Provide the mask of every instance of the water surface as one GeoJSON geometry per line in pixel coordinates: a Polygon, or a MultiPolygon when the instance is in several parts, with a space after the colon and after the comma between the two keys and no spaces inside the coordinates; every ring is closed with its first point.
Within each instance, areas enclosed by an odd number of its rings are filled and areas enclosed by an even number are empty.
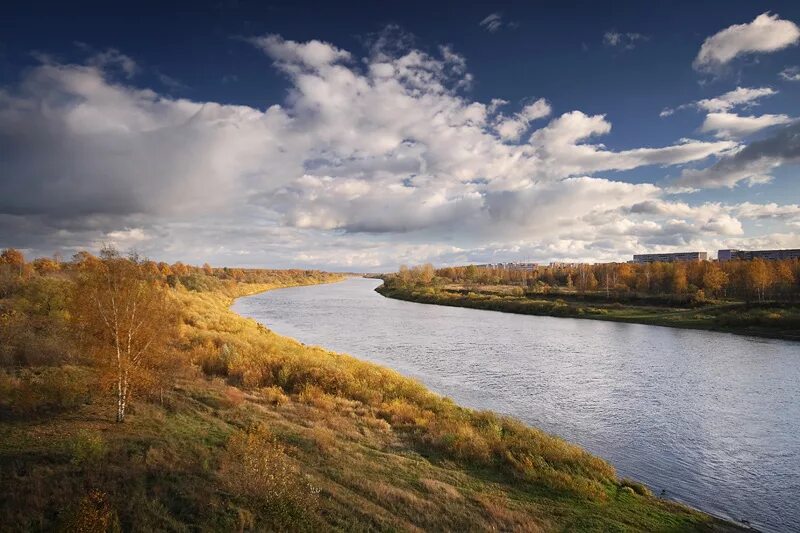
{"type": "Polygon", "coordinates": [[[238,300],[232,308],[281,334],[393,368],[463,405],[507,414],[575,442],[615,464],[619,474],[645,482],[654,492],[726,518],[744,520],[765,531],[800,531],[800,343],[738,336],[730,334],[568,318],[529,316],[390,300],[373,291],[380,280],[353,278],[334,284],[276,290],[238,300]]]}

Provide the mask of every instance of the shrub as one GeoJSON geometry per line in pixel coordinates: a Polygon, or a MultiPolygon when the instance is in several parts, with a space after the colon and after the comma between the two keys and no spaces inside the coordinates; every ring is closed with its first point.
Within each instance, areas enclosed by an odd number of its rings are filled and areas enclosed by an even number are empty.
{"type": "Polygon", "coordinates": [[[629,489],[633,492],[639,495],[646,496],[652,496],[652,491],[643,484],[627,478],[620,479],[619,486],[623,489],[629,489]]]}
{"type": "Polygon", "coordinates": [[[487,464],[491,458],[491,451],[487,442],[473,426],[466,422],[437,418],[432,421],[428,428],[426,438],[434,447],[456,459],[481,464],[487,464]]]}
{"type": "Polygon", "coordinates": [[[116,533],[121,531],[120,525],[117,513],[111,504],[106,493],[98,490],[92,489],[66,512],[59,530],[68,533],[116,533]]]}
{"type": "Polygon", "coordinates": [[[331,453],[335,449],[336,437],[334,432],[327,428],[319,426],[314,426],[310,432],[313,443],[319,452],[326,455],[331,453]]]}
{"type": "Polygon", "coordinates": [[[301,391],[298,396],[298,397],[301,402],[309,404],[321,410],[330,411],[334,409],[336,405],[335,398],[325,392],[318,386],[307,384],[301,391]]]}
{"type": "Polygon", "coordinates": [[[418,407],[404,400],[398,399],[394,399],[381,408],[380,415],[389,420],[392,425],[405,425],[414,424],[422,420],[423,414],[418,407]]]}
{"type": "Polygon", "coordinates": [[[290,399],[279,386],[271,386],[260,389],[261,394],[267,403],[277,406],[281,406],[289,403],[290,399]]]}
{"type": "Polygon", "coordinates": [[[240,431],[233,434],[228,442],[219,473],[221,480],[229,490],[251,504],[262,508],[274,522],[278,529],[290,527],[295,530],[300,525],[306,524],[317,505],[319,490],[301,475],[286,454],[286,448],[269,431],[264,424],[253,427],[247,432],[240,431]]]}
{"type": "Polygon", "coordinates": [[[227,387],[223,393],[224,402],[230,407],[237,407],[241,405],[245,402],[245,394],[239,389],[235,387],[227,387]]]}
{"type": "Polygon", "coordinates": [[[68,453],[71,458],[71,463],[77,466],[89,466],[99,463],[107,453],[108,449],[105,439],[99,434],[85,430],[81,430],[74,436],[67,440],[66,445],[68,453]]]}
{"type": "Polygon", "coordinates": [[[15,375],[0,372],[0,413],[4,410],[16,415],[27,415],[49,411],[62,411],[76,408],[91,401],[93,376],[85,369],[70,366],[23,369],[15,375]]]}

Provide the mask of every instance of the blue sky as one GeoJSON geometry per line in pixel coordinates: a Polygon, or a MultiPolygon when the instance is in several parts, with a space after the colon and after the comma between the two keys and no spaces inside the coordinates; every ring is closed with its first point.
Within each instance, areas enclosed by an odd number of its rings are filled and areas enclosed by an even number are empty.
{"type": "Polygon", "coordinates": [[[112,243],[161,259],[228,264],[379,270],[425,261],[443,264],[507,260],[625,260],[632,252],[728,247],[799,247],[798,124],[800,104],[800,4],[789,2],[677,2],[648,5],[638,2],[448,3],[444,2],[334,3],[217,1],[129,5],[13,3],[0,23],[0,129],[5,163],[0,183],[0,245],[21,247],[34,256],[112,243]]]}

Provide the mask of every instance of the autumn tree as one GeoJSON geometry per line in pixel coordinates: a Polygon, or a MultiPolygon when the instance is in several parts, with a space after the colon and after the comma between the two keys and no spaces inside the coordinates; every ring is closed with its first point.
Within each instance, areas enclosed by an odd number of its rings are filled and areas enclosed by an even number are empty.
{"type": "Polygon", "coordinates": [[[10,266],[16,270],[21,277],[25,264],[25,258],[21,251],[13,248],[6,248],[0,254],[0,264],[5,264],[10,266]]]}
{"type": "Polygon", "coordinates": [[[428,263],[419,268],[418,273],[418,281],[425,285],[429,285],[432,283],[435,276],[435,270],[432,264],[428,263]]]}
{"type": "Polygon", "coordinates": [[[33,268],[38,274],[43,275],[51,274],[60,270],[60,264],[56,260],[48,258],[37,258],[32,262],[33,268]]]}
{"type": "Polygon", "coordinates": [[[766,290],[770,285],[772,281],[772,274],[768,264],[763,259],[755,259],[750,261],[747,267],[747,283],[755,292],[759,301],[763,301],[766,290]]]}
{"type": "Polygon", "coordinates": [[[687,291],[688,285],[687,275],[685,266],[682,264],[676,264],[672,272],[671,285],[672,292],[675,294],[683,294],[687,291]]]}
{"type": "Polygon", "coordinates": [[[780,261],[775,266],[775,271],[776,283],[782,296],[785,298],[790,298],[792,294],[792,289],[795,283],[795,275],[792,269],[789,261],[780,261]]]}
{"type": "Polygon", "coordinates": [[[623,263],[618,266],[617,271],[619,282],[627,290],[629,290],[635,286],[635,273],[634,269],[632,265],[627,263],[623,263]]]}
{"type": "Polygon", "coordinates": [[[123,422],[132,394],[140,384],[148,381],[147,374],[158,365],[159,358],[163,357],[169,344],[177,334],[177,315],[165,289],[160,282],[147,273],[141,261],[136,258],[124,258],[114,249],[104,249],[98,261],[87,266],[78,276],[72,300],[71,314],[90,352],[102,367],[109,371],[115,386],[117,398],[116,422],[123,422]]]}
{"type": "Polygon", "coordinates": [[[723,271],[714,263],[708,263],[707,267],[702,278],[703,291],[712,297],[719,296],[727,285],[728,281],[728,275],[723,271]]]}
{"type": "Polygon", "coordinates": [[[189,271],[187,266],[179,261],[172,265],[172,273],[177,276],[187,276],[189,271]]]}
{"type": "Polygon", "coordinates": [[[598,283],[596,278],[590,267],[587,265],[581,265],[577,273],[577,283],[576,283],[578,290],[582,292],[589,291],[596,289],[598,283]]]}

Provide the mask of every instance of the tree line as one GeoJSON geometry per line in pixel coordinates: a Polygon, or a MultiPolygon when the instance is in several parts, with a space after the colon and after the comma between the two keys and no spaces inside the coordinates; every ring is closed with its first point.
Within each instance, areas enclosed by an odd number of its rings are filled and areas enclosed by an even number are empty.
{"type": "Polygon", "coordinates": [[[397,273],[387,276],[387,282],[403,286],[429,286],[459,284],[468,286],[485,285],[512,285],[532,293],[602,293],[608,297],[625,295],[670,296],[690,297],[696,300],[715,299],[734,299],[748,301],[796,301],[800,295],[800,261],[795,259],[774,261],[754,260],[680,262],[576,264],[541,266],[530,270],[469,265],[435,269],[431,264],[413,267],[401,266],[397,273]]]}
{"type": "Polygon", "coordinates": [[[113,390],[116,398],[116,421],[124,422],[133,394],[161,397],[178,375],[189,368],[181,342],[180,322],[181,311],[174,297],[174,288],[203,292],[232,288],[241,283],[264,284],[289,284],[296,280],[321,279],[327,275],[317,271],[222,268],[150,261],[134,253],[124,255],[112,248],[104,248],[98,256],[82,250],[66,262],[59,256],[28,261],[19,250],[9,248],[0,252],[0,369],[15,369],[24,379],[0,380],[0,393],[5,391],[16,408],[24,410],[77,400],[87,394],[77,378],[68,384],[60,374],[26,372],[25,368],[62,366],[78,363],[96,369],[100,388],[113,390]],[[42,387],[40,381],[52,378],[53,387],[42,387]],[[35,387],[25,386],[31,380],[39,384],[35,387]]]}

